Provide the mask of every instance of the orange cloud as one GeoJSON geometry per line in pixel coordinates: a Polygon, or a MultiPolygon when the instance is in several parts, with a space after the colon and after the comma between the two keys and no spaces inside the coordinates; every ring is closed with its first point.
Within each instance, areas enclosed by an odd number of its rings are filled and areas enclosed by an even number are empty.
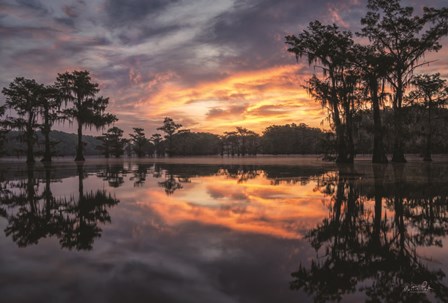
{"type": "Polygon", "coordinates": [[[238,73],[222,80],[201,83],[192,87],[184,87],[174,79],[165,83],[158,92],[154,94],[146,100],[138,103],[137,109],[144,113],[148,119],[159,119],[164,116],[170,116],[180,121],[188,117],[191,124],[184,126],[195,131],[203,130],[218,133],[230,130],[237,126],[243,126],[259,132],[263,131],[265,127],[274,124],[297,123],[303,122],[315,127],[319,127],[324,115],[320,105],[310,99],[305,90],[301,87],[304,79],[310,76],[300,73],[302,66],[295,64],[255,71],[238,73]]]}
{"type": "Polygon", "coordinates": [[[313,227],[328,215],[328,210],[322,201],[322,194],[313,190],[316,185],[314,181],[305,185],[293,186],[286,184],[272,185],[270,181],[261,176],[243,183],[237,183],[237,180],[228,178],[224,176],[213,176],[193,179],[181,189],[168,197],[161,189],[151,188],[145,195],[146,199],[138,204],[150,208],[158,214],[168,226],[175,226],[187,222],[197,222],[207,225],[221,226],[239,232],[255,233],[283,238],[296,239],[302,237],[302,232],[313,227]]]}

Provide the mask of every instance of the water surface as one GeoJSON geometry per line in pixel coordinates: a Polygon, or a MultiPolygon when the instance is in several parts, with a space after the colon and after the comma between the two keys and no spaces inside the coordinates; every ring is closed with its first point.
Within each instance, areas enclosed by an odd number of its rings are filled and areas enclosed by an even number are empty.
{"type": "Polygon", "coordinates": [[[351,302],[366,301],[448,301],[448,288],[445,276],[448,271],[447,237],[448,227],[448,164],[444,162],[431,164],[411,163],[404,165],[373,166],[362,161],[352,166],[318,164],[308,165],[306,160],[296,165],[193,164],[174,164],[131,161],[87,162],[83,165],[62,162],[47,166],[40,164],[30,167],[17,163],[0,163],[0,291],[3,302],[315,302],[335,301],[351,302]]]}

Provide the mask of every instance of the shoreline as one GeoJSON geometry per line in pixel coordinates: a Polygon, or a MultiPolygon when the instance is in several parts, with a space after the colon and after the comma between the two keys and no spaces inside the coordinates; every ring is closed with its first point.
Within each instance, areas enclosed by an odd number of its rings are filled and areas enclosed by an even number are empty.
{"type": "MultiPolygon", "coordinates": [[[[86,156],[86,161],[82,162],[76,162],[72,156],[54,157],[50,164],[72,164],[83,163],[84,165],[99,164],[118,164],[122,163],[139,164],[161,163],[170,164],[225,165],[273,165],[296,166],[338,166],[335,162],[323,161],[320,155],[256,155],[258,156],[233,157],[223,156],[196,156],[152,158],[148,157],[142,158],[132,157],[108,158],[93,156],[86,156]]],[[[402,164],[431,164],[448,163],[448,155],[433,155],[433,162],[425,162],[419,155],[409,154],[405,158],[409,161],[402,164]]],[[[0,159],[0,164],[7,164],[16,163],[25,165],[25,158],[21,157],[4,157],[0,159]]],[[[371,155],[361,155],[355,158],[354,164],[371,164],[371,155]]],[[[44,165],[38,157],[33,165],[44,165]]],[[[389,164],[395,165],[396,164],[400,165],[402,163],[394,163],[389,161],[389,164]]]]}

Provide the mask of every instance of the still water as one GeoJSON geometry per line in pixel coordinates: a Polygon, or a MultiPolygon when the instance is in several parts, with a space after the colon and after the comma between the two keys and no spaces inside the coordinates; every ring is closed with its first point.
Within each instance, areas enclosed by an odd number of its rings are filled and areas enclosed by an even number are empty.
{"type": "Polygon", "coordinates": [[[113,163],[101,162],[81,165],[58,163],[46,167],[39,163],[32,167],[16,163],[0,163],[0,294],[2,302],[320,302],[332,301],[353,302],[373,301],[448,302],[448,242],[448,163],[411,163],[404,165],[373,166],[367,163],[358,163],[353,166],[319,165],[186,165],[125,161],[113,163]]]}

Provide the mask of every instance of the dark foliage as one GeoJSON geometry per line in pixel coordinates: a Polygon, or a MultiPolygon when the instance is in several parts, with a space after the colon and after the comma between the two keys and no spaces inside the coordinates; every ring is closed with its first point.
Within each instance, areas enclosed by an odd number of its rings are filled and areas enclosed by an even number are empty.
{"type": "Polygon", "coordinates": [[[262,153],[271,154],[318,154],[324,152],[325,133],[317,128],[311,128],[304,124],[288,124],[284,125],[276,125],[270,126],[264,131],[260,141],[260,148],[262,153]]]}
{"type": "Polygon", "coordinates": [[[59,91],[62,99],[71,106],[65,109],[64,113],[68,118],[76,121],[78,128],[78,138],[77,151],[75,161],[84,161],[84,153],[83,155],[84,144],[82,141],[82,136],[83,128],[94,126],[97,130],[117,120],[115,116],[106,112],[107,107],[109,102],[109,98],[99,97],[95,97],[99,91],[98,84],[93,82],[88,71],[74,71],[62,74],[58,74],[56,81],[55,86],[59,91]]]}

